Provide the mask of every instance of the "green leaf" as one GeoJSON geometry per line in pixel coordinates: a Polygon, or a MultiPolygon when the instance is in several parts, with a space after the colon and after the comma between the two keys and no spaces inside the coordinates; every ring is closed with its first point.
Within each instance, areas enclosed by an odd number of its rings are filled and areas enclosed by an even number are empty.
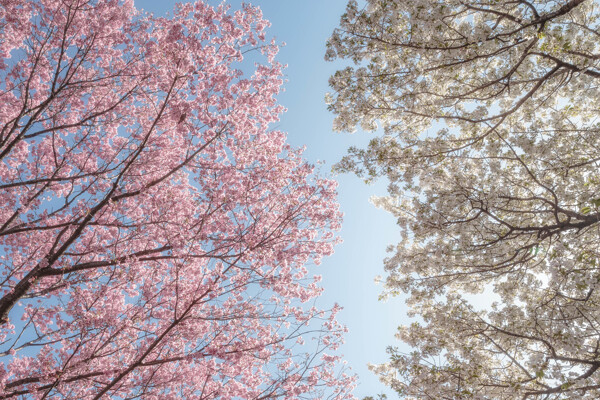
{"type": "Polygon", "coordinates": [[[536,377],[542,379],[540,378],[544,378],[544,374],[545,375],[543,370],[539,370],[541,371],[537,371],[536,376],[536,377]]]}
{"type": "Polygon", "coordinates": [[[591,212],[591,207],[587,206],[585,207],[584,207],[579,211],[583,214],[587,214],[591,212]]]}

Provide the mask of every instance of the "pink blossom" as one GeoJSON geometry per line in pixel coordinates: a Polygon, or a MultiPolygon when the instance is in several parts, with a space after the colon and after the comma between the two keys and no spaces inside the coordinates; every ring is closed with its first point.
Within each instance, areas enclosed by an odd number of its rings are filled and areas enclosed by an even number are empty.
{"type": "Polygon", "coordinates": [[[274,60],[278,47],[264,38],[267,25],[259,9],[248,5],[232,14],[226,6],[212,7],[202,1],[177,6],[171,19],[157,18],[136,11],[131,0],[89,1],[0,1],[0,135],[0,269],[1,273],[0,334],[3,339],[0,394],[7,396],[92,399],[141,397],[147,399],[206,398],[206,392],[221,398],[327,396],[323,388],[335,382],[334,398],[351,398],[352,380],[331,380],[338,362],[306,363],[312,352],[332,351],[341,340],[341,327],[333,323],[319,324],[316,314],[301,305],[321,293],[304,266],[331,252],[341,219],[332,182],[314,177],[313,168],[302,159],[302,152],[286,145],[284,133],[268,130],[283,110],[274,97],[281,91],[283,67],[274,60]],[[293,346],[302,340],[327,335],[332,338],[312,349],[293,346]],[[240,62],[249,55],[257,66],[248,74],[240,62]],[[282,367],[286,374],[272,373],[282,367]]]}

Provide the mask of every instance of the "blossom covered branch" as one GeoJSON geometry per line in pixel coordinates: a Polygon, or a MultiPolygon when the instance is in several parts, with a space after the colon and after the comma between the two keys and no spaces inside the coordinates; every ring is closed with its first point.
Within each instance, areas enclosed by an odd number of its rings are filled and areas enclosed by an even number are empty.
{"type": "Polygon", "coordinates": [[[258,8],[247,6],[232,13],[225,4],[214,8],[201,1],[176,6],[171,18],[153,17],[135,9],[132,0],[0,1],[0,18],[0,252],[0,398],[126,398],[169,399],[350,397],[354,379],[339,368],[336,352],[345,328],[334,320],[338,309],[324,310],[303,305],[320,295],[317,279],[305,267],[332,253],[340,223],[334,182],[316,177],[299,150],[287,146],[285,133],[268,129],[284,109],[275,100],[282,83],[282,66],[274,60],[278,47],[265,39],[266,22],[258,8]],[[248,74],[247,60],[257,62],[248,74]]]}

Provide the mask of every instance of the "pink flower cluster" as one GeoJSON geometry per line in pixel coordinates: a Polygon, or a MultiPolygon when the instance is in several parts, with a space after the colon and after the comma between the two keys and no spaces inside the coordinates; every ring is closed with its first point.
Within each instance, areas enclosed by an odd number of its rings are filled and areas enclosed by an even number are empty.
{"type": "Polygon", "coordinates": [[[275,102],[282,83],[282,66],[273,60],[278,46],[264,40],[267,24],[258,8],[247,6],[233,13],[225,6],[212,7],[201,1],[177,6],[171,19],[140,14],[129,0],[46,0],[26,1],[0,0],[0,233],[0,398],[125,398],[166,399],[350,397],[354,379],[339,369],[339,357],[330,355],[341,342],[344,328],[335,321],[335,311],[308,309],[301,304],[316,297],[321,291],[304,266],[332,253],[341,219],[333,181],[317,178],[298,150],[288,147],[284,133],[268,130],[284,109],[275,102]],[[257,62],[254,72],[242,71],[248,57],[257,62]]]}

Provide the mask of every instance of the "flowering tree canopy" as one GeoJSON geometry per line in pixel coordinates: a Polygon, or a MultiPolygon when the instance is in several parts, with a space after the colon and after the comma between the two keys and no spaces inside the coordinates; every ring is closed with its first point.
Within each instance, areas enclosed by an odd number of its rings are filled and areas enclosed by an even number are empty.
{"type": "Polygon", "coordinates": [[[600,131],[598,105],[600,101],[600,12],[598,3],[590,0],[531,1],[475,0],[369,0],[362,9],[352,0],[328,43],[326,59],[351,59],[355,64],[332,75],[328,106],[336,114],[335,127],[350,132],[359,124],[372,132],[380,125],[384,132],[363,149],[354,148],[337,166],[341,171],[353,171],[369,179],[383,176],[389,179],[389,196],[374,201],[396,216],[403,237],[386,261],[386,294],[407,293],[411,315],[420,317],[414,324],[400,328],[398,336],[415,350],[407,355],[391,347],[389,364],[374,366],[376,373],[407,399],[597,399],[600,395],[600,272],[599,267],[600,223],[600,131]],[[477,305],[469,294],[494,292],[494,302],[488,306],[477,305]]]}
{"type": "Polygon", "coordinates": [[[136,11],[131,0],[0,0],[0,371],[0,399],[35,398],[103,399],[186,399],[349,398],[354,378],[344,374],[335,351],[345,329],[336,322],[337,306],[327,311],[303,304],[319,295],[320,289],[305,267],[332,252],[340,222],[333,181],[317,178],[298,150],[288,147],[284,133],[268,129],[282,111],[275,99],[282,83],[282,66],[273,60],[278,48],[264,38],[267,25],[259,9],[248,6],[231,13],[226,6],[212,7],[201,1],[177,6],[170,18],[159,18],[136,11]]]}

